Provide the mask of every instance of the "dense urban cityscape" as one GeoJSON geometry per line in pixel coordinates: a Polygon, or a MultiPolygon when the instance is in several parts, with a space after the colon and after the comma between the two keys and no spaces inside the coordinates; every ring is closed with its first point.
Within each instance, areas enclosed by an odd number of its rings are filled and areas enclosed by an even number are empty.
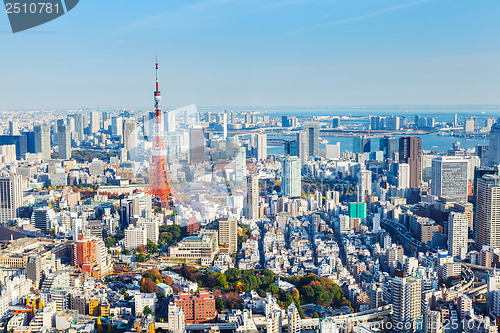
{"type": "Polygon", "coordinates": [[[199,110],[193,105],[174,110],[162,110],[157,63],[153,110],[96,110],[5,112],[0,114],[0,155],[2,170],[0,181],[0,312],[3,330],[10,333],[49,332],[250,332],[287,333],[314,332],[496,332],[500,319],[500,247],[500,122],[493,113],[464,116],[461,112],[437,115],[412,113],[412,108],[401,108],[401,114],[344,115],[333,111],[307,116],[278,115],[264,111],[199,110]],[[441,138],[451,138],[455,143],[448,147],[438,146],[441,138]],[[422,141],[433,137],[433,150],[424,149],[422,141]],[[342,149],[339,139],[351,141],[352,149],[342,149]],[[460,146],[466,140],[470,147],[460,146]]]}

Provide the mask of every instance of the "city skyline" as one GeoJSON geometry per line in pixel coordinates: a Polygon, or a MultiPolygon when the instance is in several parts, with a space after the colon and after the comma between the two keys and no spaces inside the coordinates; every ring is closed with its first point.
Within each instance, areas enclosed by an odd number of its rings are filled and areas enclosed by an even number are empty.
{"type": "MultiPolygon", "coordinates": [[[[157,53],[164,69],[162,76],[166,105],[196,104],[201,106],[308,105],[500,104],[498,77],[500,73],[498,44],[493,42],[500,31],[494,23],[500,4],[492,0],[475,3],[455,3],[439,0],[417,1],[360,1],[355,3],[346,1],[204,1],[177,2],[128,3],[126,7],[115,1],[100,3],[98,13],[95,0],[81,3],[75,10],[43,26],[16,34],[2,33],[0,39],[12,52],[1,53],[0,59],[5,65],[1,86],[4,95],[0,109],[76,109],[84,107],[131,108],[150,106],[150,63],[157,53]],[[87,24],[92,16],[92,25],[87,24]]],[[[4,30],[8,27],[7,16],[0,15],[0,24],[4,30]]]]}

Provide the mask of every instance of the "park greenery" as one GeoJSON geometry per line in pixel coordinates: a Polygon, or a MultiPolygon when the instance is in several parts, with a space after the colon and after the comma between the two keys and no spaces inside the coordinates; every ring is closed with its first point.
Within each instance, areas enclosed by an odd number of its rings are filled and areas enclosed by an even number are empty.
{"type": "Polygon", "coordinates": [[[159,231],[160,233],[158,243],[160,245],[164,245],[174,243],[178,241],[181,237],[183,234],[181,227],[178,225],[163,225],[159,227],[159,231]]]}
{"type": "Polygon", "coordinates": [[[72,159],[76,160],[79,163],[91,162],[94,158],[105,161],[109,161],[111,157],[118,156],[117,152],[108,151],[86,150],[80,150],[74,149],[72,152],[72,159]]]}
{"type": "Polygon", "coordinates": [[[173,270],[189,280],[197,282],[203,288],[212,290],[217,299],[216,304],[219,311],[227,309],[236,309],[242,307],[242,300],[240,294],[249,292],[255,290],[261,297],[265,297],[266,293],[270,293],[276,297],[281,307],[286,308],[292,303],[296,305],[302,317],[305,317],[300,304],[315,304],[324,307],[330,307],[337,309],[343,306],[351,307],[350,302],[346,299],[342,290],[335,282],[330,279],[311,274],[283,279],[295,285],[296,287],[286,291],[277,287],[274,283],[278,280],[278,276],[273,272],[267,269],[259,270],[240,270],[235,268],[231,268],[222,273],[207,270],[201,271],[194,267],[183,264],[173,268],[173,270]]]}

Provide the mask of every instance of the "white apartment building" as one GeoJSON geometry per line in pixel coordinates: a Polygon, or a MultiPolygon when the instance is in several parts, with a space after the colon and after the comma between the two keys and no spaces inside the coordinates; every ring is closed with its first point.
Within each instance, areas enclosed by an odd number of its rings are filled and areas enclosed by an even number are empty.
{"type": "Polygon", "coordinates": [[[125,231],[124,245],[127,250],[131,250],[135,249],[140,246],[146,246],[147,244],[147,232],[145,228],[141,227],[137,227],[130,225],[125,231]]]}

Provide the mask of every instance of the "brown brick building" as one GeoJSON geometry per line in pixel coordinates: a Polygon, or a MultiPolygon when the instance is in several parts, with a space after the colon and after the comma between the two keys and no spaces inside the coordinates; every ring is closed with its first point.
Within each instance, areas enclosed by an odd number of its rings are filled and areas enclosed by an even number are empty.
{"type": "Polygon", "coordinates": [[[182,308],[185,318],[185,323],[187,324],[212,322],[217,317],[216,304],[215,299],[212,293],[208,291],[199,291],[198,295],[192,295],[186,292],[181,292],[174,297],[174,304],[182,308]]]}

